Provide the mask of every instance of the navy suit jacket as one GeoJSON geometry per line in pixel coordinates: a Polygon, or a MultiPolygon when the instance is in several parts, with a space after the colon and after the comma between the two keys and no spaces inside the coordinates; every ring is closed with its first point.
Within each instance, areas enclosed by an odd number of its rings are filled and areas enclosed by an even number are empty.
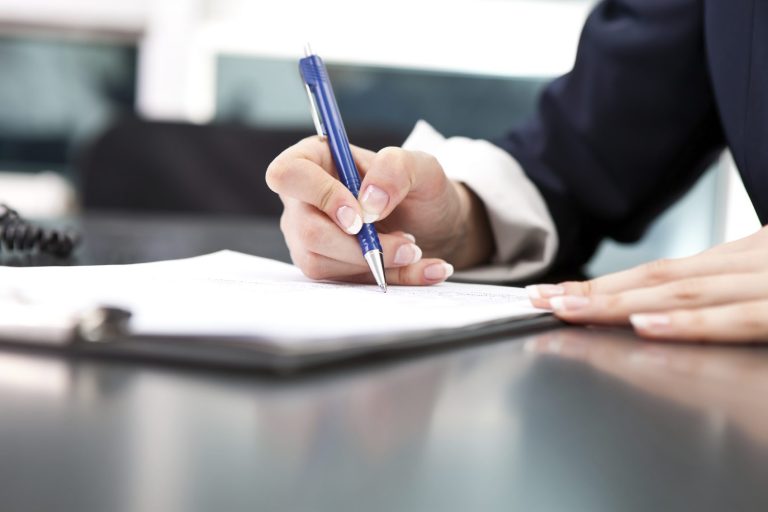
{"type": "Polygon", "coordinates": [[[582,34],[573,71],[551,83],[543,93],[536,116],[529,123],[494,142],[511,153],[542,192],[557,226],[560,245],[553,269],[576,269],[586,263],[603,237],[635,242],[658,214],[688,189],[727,145],[731,149],[748,192],[763,224],[768,223],[768,0],[604,0],[590,14],[582,34]]]}

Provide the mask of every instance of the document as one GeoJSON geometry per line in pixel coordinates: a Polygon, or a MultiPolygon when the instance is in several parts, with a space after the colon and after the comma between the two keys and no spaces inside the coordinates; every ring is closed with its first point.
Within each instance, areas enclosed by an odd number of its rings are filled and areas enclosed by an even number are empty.
{"type": "Polygon", "coordinates": [[[307,278],[293,265],[231,251],[221,251],[208,255],[178,260],[126,265],[60,267],[0,268],[0,280],[3,284],[0,300],[56,307],[81,308],[97,306],[119,307],[131,311],[130,330],[132,334],[249,337],[286,348],[312,345],[315,350],[326,345],[330,351],[341,342],[365,343],[370,340],[461,328],[540,315],[545,312],[531,306],[523,289],[485,285],[447,283],[425,287],[391,286],[385,295],[377,286],[313,281],[307,278]]]}

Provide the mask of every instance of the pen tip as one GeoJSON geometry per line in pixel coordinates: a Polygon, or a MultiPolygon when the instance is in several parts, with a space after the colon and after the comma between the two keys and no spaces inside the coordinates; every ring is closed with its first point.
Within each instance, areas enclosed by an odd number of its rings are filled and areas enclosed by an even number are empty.
{"type": "Polygon", "coordinates": [[[365,252],[364,256],[370,268],[376,283],[385,294],[387,290],[387,285],[385,276],[383,255],[381,251],[376,249],[365,252]]]}
{"type": "Polygon", "coordinates": [[[311,46],[309,42],[306,42],[304,47],[304,51],[305,57],[308,57],[312,55],[313,54],[311,46]]]}

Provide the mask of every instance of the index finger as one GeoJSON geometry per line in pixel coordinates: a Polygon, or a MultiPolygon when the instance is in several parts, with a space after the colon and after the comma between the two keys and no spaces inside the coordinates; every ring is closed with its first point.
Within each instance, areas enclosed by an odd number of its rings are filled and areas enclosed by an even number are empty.
{"type": "MultiPolygon", "coordinates": [[[[268,187],[283,197],[288,197],[313,206],[324,213],[348,234],[356,234],[362,228],[362,213],[358,202],[352,193],[335,177],[336,173],[327,143],[318,137],[310,137],[287,149],[274,160],[268,168],[265,176],[268,187]]],[[[355,147],[352,154],[358,162],[363,163],[371,152],[355,147]]]]}
{"type": "MultiPolygon", "coordinates": [[[[328,143],[326,138],[315,135],[304,139],[286,149],[277,156],[275,161],[282,160],[298,160],[296,159],[308,160],[318,165],[331,175],[337,176],[335,164],[331,155],[328,143]]],[[[375,154],[374,152],[351,144],[350,147],[354,161],[361,173],[368,167],[375,154]]]]}

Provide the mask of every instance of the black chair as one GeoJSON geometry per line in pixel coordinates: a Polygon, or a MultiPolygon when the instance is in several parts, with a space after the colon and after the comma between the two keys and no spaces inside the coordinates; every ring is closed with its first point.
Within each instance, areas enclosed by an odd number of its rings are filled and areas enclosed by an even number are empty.
{"type": "MultiPolygon", "coordinates": [[[[312,132],[299,130],[264,130],[229,124],[199,125],[163,122],[152,122],[131,118],[121,120],[106,131],[84,150],[79,161],[83,205],[86,210],[107,210],[192,213],[211,213],[277,216],[283,210],[279,198],[265,185],[264,174],[269,164],[279,153],[312,132]]],[[[368,132],[349,133],[350,138],[355,144],[375,150],[386,146],[402,144],[404,134],[368,132]]]]}

